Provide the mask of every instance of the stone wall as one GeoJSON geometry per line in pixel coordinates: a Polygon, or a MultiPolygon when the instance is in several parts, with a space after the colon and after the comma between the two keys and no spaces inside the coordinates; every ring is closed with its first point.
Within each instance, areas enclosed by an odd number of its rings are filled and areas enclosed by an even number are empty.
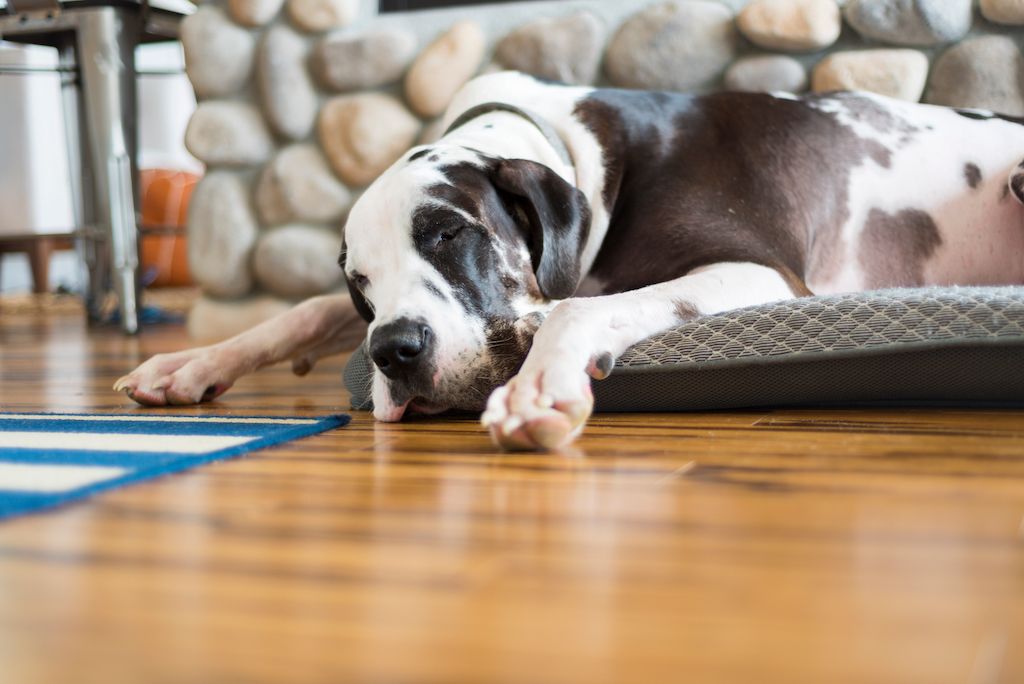
{"type": "Polygon", "coordinates": [[[1024,60],[1021,53],[1024,0],[893,0],[584,0],[537,2],[377,16],[374,0],[212,0],[203,4],[182,26],[187,71],[200,102],[186,133],[187,148],[209,168],[193,196],[189,224],[191,269],[204,294],[192,311],[189,328],[198,337],[223,337],[288,307],[294,300],[343,287],[336,261],[344,216],[357,194],[409,147],[439,136],[437,121],[455,91],[475,74],[508,67],[571,83],[638,88],[703,91],[721,88],[785,91],[863,89],[905,99],[1024,115],[1024,60]]]}

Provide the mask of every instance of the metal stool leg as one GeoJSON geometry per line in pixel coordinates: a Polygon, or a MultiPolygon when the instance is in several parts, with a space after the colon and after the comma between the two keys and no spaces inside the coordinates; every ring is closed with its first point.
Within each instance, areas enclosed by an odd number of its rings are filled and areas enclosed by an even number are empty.
{"type": "Polygon", "coordinates": [[[100,264],[100,254],[105,252],[106,232],[98,234],[93,173],[85,126],[85,104],[79,81],[79,58],[76,51],[75,31],[66,31],[59,34],[59,64],[62,69],[61,81],[65,131],[75,223],[80,232],[75,244],[81,266],[84,270],[86,286],[84,301],[89,322],[101,320],[103,315],[103,301],[109,289],[109,263],[100,264]]]}
{"type": "Polygon", "coordinates": [[[95,305],[112,283],[119,302],[122,329],[129,334],[138,332],[138,240],[135,207],[134,179],[137,171],[134,167],[137,138],[135,118],[136,94],[134,51],[139,39],[138,19],[114,8],[105,7],[81,11],[77,18],[77,50],[83,102],[84,127],[89,146],[95,219],[105,244],[98,244],[90,264],[89,301],[95,305]]]}

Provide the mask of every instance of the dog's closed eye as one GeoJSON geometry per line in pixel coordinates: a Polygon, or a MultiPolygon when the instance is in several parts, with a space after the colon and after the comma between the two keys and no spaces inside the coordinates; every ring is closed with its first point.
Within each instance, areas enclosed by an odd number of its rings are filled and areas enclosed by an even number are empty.
{"type": "Polygon", "coordinates": [[[448,228],[441,231],[438,236],[438,242],[441,242],[453,240],[458,234],[462,230],[462,226],[457,226],[459,227],[448,228]]]}
{"type": "Polygon", "coordinates": [[[446,224],[437,232],[435,243],[435,248],[447,243],[454,241],[466,226],[464,223],[449,223],[451,224],[446,224]]]}

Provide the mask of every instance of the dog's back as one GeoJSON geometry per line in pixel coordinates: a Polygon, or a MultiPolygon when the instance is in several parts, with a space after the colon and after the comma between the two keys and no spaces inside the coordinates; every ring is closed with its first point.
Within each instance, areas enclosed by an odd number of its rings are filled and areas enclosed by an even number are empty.
{"type": "MultiPolygon", "coordinates": [[[[1020,121],[987,113],[908,103],[865,93],[785,94],[723,93],[700,95],[570,87],[540,82],[522,75],[505,73],[477,78],[455,102],[456,110],[492,98],[539,110],[557,128],[576,157],[580,186],[594,198],[593,257],[589,282],[600,283],[600,292],[623,291],[674,278],[702,265],[724,260],[769,262],[792,272],[820,293],[903,285],[1024,283],[1024,209],[1008,182],[1024,156],[1024,127],[1020,121]]],[[[1016,186],[1024,193],[1024,172],[1016,186]]]]}

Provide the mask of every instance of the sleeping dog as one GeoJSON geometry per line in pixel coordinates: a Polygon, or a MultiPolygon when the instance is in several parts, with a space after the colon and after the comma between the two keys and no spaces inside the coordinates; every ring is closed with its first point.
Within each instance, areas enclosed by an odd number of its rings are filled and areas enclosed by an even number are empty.
{"type": "Polygon", "coordinates": [[[366,334],[375,372],[372,393],[375,417],[383,421],[453,409],[483,411],[482,422],[499,444],[511,448],[555,448],[578,436],[593,408],[590,380],[608,375],[618,354],[641,339],[698,316],[793,297],[895,286],[1024,284],[1024,120],[978,110],[958,110],[896,101],[860,92],[804,95],[733,93],[698,95],[567,87],[510,72],[476,78],[463,88],[449,108],[447,133],[436,143],[414,148],[374,181],[349,212],[341,260],[350,293],[317,297],[224,343],[152,358],[114,386],[142,404],[185,404],[213,399],[248,371],[289,358],[300,375],[321,357],[355,347],[366,334]]]}

